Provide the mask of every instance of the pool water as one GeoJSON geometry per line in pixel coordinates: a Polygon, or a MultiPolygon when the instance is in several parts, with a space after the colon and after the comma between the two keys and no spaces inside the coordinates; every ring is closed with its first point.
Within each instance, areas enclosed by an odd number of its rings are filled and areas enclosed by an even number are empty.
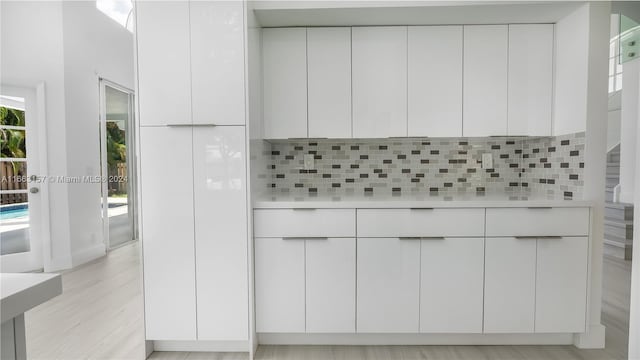
{"type": "Polygon", "coordinates": [[[0,209],[0,220],[6,220],[19,218],[24,217],[28,217],[29,211],[27,206],[25,204],[21,206],[9,207],[0,209]]]}

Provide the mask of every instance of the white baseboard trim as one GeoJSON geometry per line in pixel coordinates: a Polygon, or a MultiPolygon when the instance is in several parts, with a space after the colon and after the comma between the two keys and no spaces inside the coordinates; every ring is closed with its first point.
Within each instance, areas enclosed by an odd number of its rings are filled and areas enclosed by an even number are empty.
{"type": "Polygon", "coordinates": [[[162,340],[155,340],[153,343],[153,351],[174,351],[197,352],[249,352],[249,345],[248,341],[184,341],[162,340]]]}
{"type": "Polygon", "coordinates": [[[104,244],[97,244],[92,246],[73,253],[72,256],[72,261],[73,267],[75,267],[104,256],[106,253],[106,248],[104,244]]]}
{"type": "Polygon", "coordinates": [[[587,333],[575,334],[573,343],[577,348],[584,349],[603,349],[605,346],[605,335],[606,329],[604,325],[600,324],[593,324],[589,326],[587,333]]]}
{"type": "Polygon", "coordinates": [[[270,333],[261,333],[257,335],[259,344],[266,345],[570,345],[574,343],[574,335],[570,333],[564,334],[292,334],[270,333]]]}

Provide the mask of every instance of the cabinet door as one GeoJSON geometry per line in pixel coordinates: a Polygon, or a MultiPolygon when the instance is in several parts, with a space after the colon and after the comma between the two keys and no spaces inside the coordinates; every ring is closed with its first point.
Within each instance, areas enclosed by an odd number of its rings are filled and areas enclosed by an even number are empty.
{"type": "Polygon", "coordinates": [[[407,27],[399,26],[395,27],[352,27],[353,85],[353,138],[375,138],[407,135],[407,27]]]}
{"type": "Polygon", "coordinates": [[[143,250],[146,340],[196,340],[195,260],[194,255],[194,226],[192,162],[192,129],[188,127],[142,127],[140,131],[140,178],[142,211],[141,216],[143,250]]]}
{"type": "Polygon", "coordinates": [[[350,28],[332,27],[334,28],[307,28],[308,93],[308,137],[351,138],[351,32],[350,28]]]}
{"type": "Polygon", "coordinates": [[[464,26],[464,62],[463,111],[463,136],[472,136],[507,135],[507,89],[508,57],[507,53],[508,39],[508,30],[507,25],[474,25],[472,26],[464,26]]]}
{"type": "Polygon", "coordinates": [[[270,139],[302,138],[308,136],[307,129],[307,75],[306,52],[306,28],[269,28],[263,30],[263,105],[265,133],[265,138],[270,139]]]}
{"type": "Polygon", "coordinates": [[[421,247],[420,306],[420,332],[453,333],[482,333],[483,309],[484,238],[446,238],[422,240],[421,247]]]}
{"type": "Polygon", "coordinates": [[[402,240],[398,238],[357,238],[357,332],[362,333],[397,333],[406,332],[415,333],[419,332],[420,240],[402,240]]]}
{"type": "Polygon", "coordinates": [[[530,333],[534,331],[534,325],[536,266],[536,238],[519,239],[510,237],[502,238],[487,238],[485,250],[485,289],[484,312],[484,333],[530,333]]]}
{"type": "Polygon", "coordinates": [[[553,24],[529,24],[525,25],[509,25],[508,103],[508,135],[548,136],[552,135],[551,109],[552,101],[553,28],[553,24]]]}
{"type": "Polygon", "coordinates": [[[462,137],[462,26],[409,26],[408,32],[408,136],[455,137],[462,137]]]}
{"type": "Polygon", "coordinates": [[[227,126],[223,127],[199,127],[193,129],[194,182],[196,271],[197,287],[197,323],[199,340],[247,340],[248,332],[248,319],[247,222],[245,130],[243,126],[227,126]]]}
{"type": "Polygon", "coordinates": [[[356,238],[329,238],[327,239],[305,239],[306,265],[306,332],[313,333],[355,333],[356,249],[356,238]]]}
{"type": "Polygon", "coordinates": [[[256,332],[261,333],[301,333],[305,331],[305,241],[301,239],[291,240],[280,238],[256,238],[254,242],[255,252],[255,281],[256,303],[256,332]]]}
{"type": "Polygon", "coordinates": [[[190,13],[192,100],[193,122],[197,124],[240,125],[245,125],[244,50],[244,25],[243,2],[239,1],[189,1],[190,13]]]}
{"type": "Polygon", "coordinates": [[[139,99],[140,125],[190,124],[192,120],[191,113],[191,92],[189,20],[189,4],[185,1],[158,2],[154,1],[142,1],[137,3],[136,13],[137,19],[136,29],[138,73],[139,90],[137,95],[139,99]]]}
{"type": "Polygon", "coordinates": [[[536,292],[535,331],[542,333],[546,332],[559,333],[580,333],[585,331],[585,322],[587,290],[588,237],[562,237],[550,239],[539,238],[537,242],[537,271],[536,292]]]}

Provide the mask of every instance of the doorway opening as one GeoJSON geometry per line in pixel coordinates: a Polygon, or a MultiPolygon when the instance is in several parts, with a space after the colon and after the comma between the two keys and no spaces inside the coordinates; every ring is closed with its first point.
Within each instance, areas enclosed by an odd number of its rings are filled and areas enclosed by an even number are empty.
{"type": "Polygon", "coordinates": [[[106,248],[110,250],[131,242],[138,240],[138,227],[136,193],[136,171],[134,145],[135,133],[133,103],[134,105],[134,91],[104,79],[100,79],[100,96],[101,100],[100,119],[100,145],[102,188],[102,209],[103,229],[106,248]]]}

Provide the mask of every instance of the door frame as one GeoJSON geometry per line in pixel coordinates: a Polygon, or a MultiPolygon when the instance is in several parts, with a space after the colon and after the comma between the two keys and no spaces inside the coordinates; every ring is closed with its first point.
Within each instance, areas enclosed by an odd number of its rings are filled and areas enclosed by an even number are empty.
{"type": "Polygon", "coordinates": [[[103,237],[106,250],[109,251],[137,240],[139,236],[138,225],[137,173],[135,143],[136,138],[135,125],[136,121],[135,112],[135,91],[104,78],[98,76],[99,98],[99,115],[98,128],[100,152],[100,171],[103,178],[101,182],[102,208],[103,237]],[[128,108],[129,118],[127,124],[127,188],[129,223],[131,227],[133,238],[123,243],[113,246],[110,243],[109,232],[108,209],[108,191],[108,183],[104,177],[108,175],[103,172],[107,169],[106,146],[106,135],[103,130],[106,129],[106,86],[110,87],[119,91],[129,94],[129,104],[128,108]]]}
{"type": "MultiPolygon", "coordinates": [[[[27,86],[0,84],[0,94],[9,95],[25,98],[25,115],[30,117],[26,124],[26,131],[33,131],[35,135],[28,136],[28,139],[34,139],[37,158],[28,161],[27,174],[28,178],[34,175],[39,176],[37,184],[30,183],[28,188],[37,187],[39,191],[37,196],[29,198],[29,221],[30,251],[21,253],[2,255],[0,271],[5,272],[26,272],[42,270],[49,267],[52,255],[50,229],[49,188],[48,170],[46,112],[45,83],[41,82],[34,86],[27,86]]],[[[34,152],[27,149],[27,155],[34,152]]]]}

